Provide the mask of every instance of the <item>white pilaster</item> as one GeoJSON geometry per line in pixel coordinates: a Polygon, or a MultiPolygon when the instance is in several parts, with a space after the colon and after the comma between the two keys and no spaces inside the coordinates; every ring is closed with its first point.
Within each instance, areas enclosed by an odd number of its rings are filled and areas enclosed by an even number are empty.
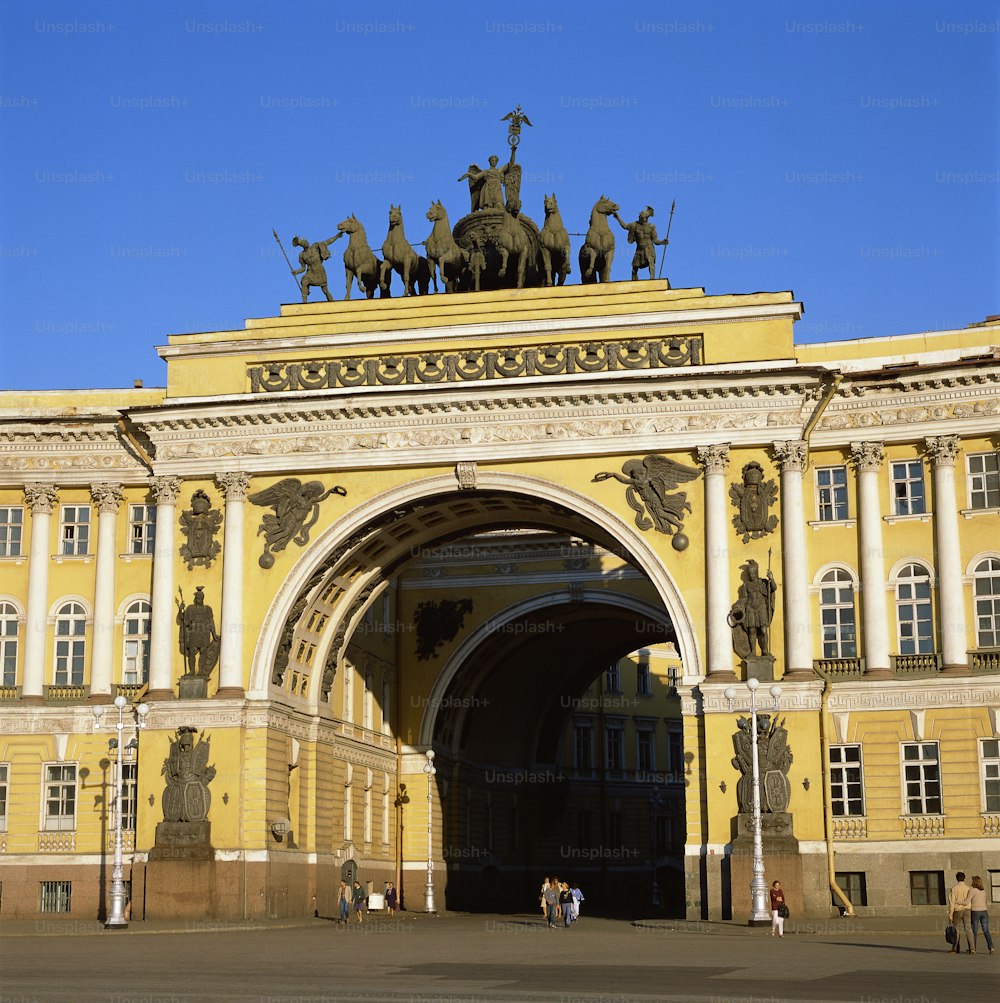
{"type": "Polygon", "coordinates": [[[803,477],[808,461],[808,446],[803,440],[774,442],[775,453],[781,464],[781,520],[785,654],[785,678],[813,676],[812,636],[803,492],[803,477]]]}
{"type": "Polygon", "coordinates": [[[697,448],[697,460],[704,468],[704,498],[705,504],[707,676],[716,679],[734,677],[733,662],[732,633],[727,620],[730,607],[730,562],[725,475],[729,460],[729,444],[718,444],[697,448]]]}
{"type": "Polygon", "coordinates": [[[175,623],[174,608],[174,531],[176,502],[181,488],[181,479],[174,477],[154,477],[151,481],[151,490],[156,506],[156,515],[151,604],[151,637],[149,690],[146,699],[169,699],[175,696],[173,689],[174,678],[173,660],[176,647],[174,632],[175,623]]]}
{"type": "Polygon", "coordinates": [[[90,699],[109,703],[113,679],[114,649],[115,566],[116,562],[115,547],[118,509],[125,495],[120,484],[100,483],[91,486],[91,497],[98,511],[98,525],[92,650],[90,677],[90,699]]]}
{"type": "Polygon", "coordinates": [[[860,534],[860,562],[862,586],[862,624],[866,665],[866,675],[878,678],[890,676],[888,621],[886,610],[886,588],[879,483],[879,471],[884,458],[884,444],[877,442],[855,442],[851,444],[852,458],[857,470],[858,486],[858,523],[860,534]]]}
{"type": "Polygon", "coordinates": [[[964,602],[955,477],[955,464],[959,449],[958,436],[943,436],[926,438],[926,450],[932,459],[934,491],[933,506],[938,584],[940,635],[944,672],[960,674],[968,671],[966,620],[964,602]]]}
{"type": "Polygon", "coordinates": [[[24,486],[25,501],[31,513],[31,542],[29,555],[28,586],[23,667],[22,703],[43,703],[44,662],[47,622],[48,577],[50,557],[49,546],[51,512],[58,499],[58,490],[53,484],[29,483],[24,486]]]}
{"type": "Polygon", "coordinates": [[[220,667],[219,696],[240,696],[244,694],[242,661],[244,633],[243,590],[245,499],[250,480],[245,472],[227,472],[216,475],[216,483],[225,493],[225,520],[223,550],[223,588],[220,633],[220,667]]]}

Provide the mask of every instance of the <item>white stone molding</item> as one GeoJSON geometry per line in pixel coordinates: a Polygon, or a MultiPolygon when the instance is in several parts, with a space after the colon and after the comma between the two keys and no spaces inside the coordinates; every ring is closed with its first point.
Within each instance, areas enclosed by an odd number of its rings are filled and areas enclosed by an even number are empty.
{"type": "Polygon", "coordinates": [[[858,510],[861,576],[863,585],[862,598],[862,621],[866,675],[883,676],[890,674],[888,622],[886,607],[884,568],[884,555],[878,479],[880,468],[884,459],[884,448],[882,442],[851,442],[851,458],[857,468],[858,510]]]}
{"type": "Polygon", "coordinates": [[[812,579],[811,591],[817,593],[821,590],[824,576],[831,571],[836,570],[840,570],[845,572],[849,575],[855,593],[860,590],[861,586],[860,578],[856,570],[850,565],[844,562],[827,562],[818,568],[812,579]]]}
{"type": "Polygon", "coordinates": [[[150,489],[156,504],[156,525],[154,541],[153,578],[152,582],[149,692],[156,699],[173,696],[175,643],[174,638],[175,619],[174,608],[175,514],[182,481],[174,476],[157,476],[150,479],[150,489]]]}
{"type": "Polygon", "coordinates": [[[150,491],[156,504],[175,505],[178,499],[183,481],[179,478],[171,476],[158,476],[150,478],[150,491]]]}
{"type": "Polygon", "coordinates": [[[813,663],[811,615],[809,591],[807,549],[805,535],[806,523],[803,482],[805,466],[808,460],[808,444],[801,440],[775,443],[774,447],[780,466],[781,496],[781,520],[784,614],[785,674],[812,674],[813,663]]]}
{"type": "Polygon", "coordinates": [[[49,483],[31,482],[24,485],[24,492],[25,500],[33,517],[41,515],[51,515],[52,511],[58,500],[58,488],[54,485],[49,483]]]}
{"type": "Polygon", "coordinates": [[[58,499],[57,489],[52,484],[30,483],[24,486],[25,500],[31,511],[31,527],[22,681],[22,701],[39,704],[43,697],[44,673],[44,659],[47,635],[46,609],[49,572],[49,542],[52,510],[58,499]]]}
{"type": "Polygon", "coordinates": [[[244,582],[244,542],[245,500],[251,477],[244,471],[216,473],[215,481],[225,494],[225,517],[223,551],[223,590],[220,628],[219,689],[225,696],[243,692],[243,652],[244,630],[243,592],[244,582]]]}
{"type": "Polygon", "coordinates": [[[979,552],[968,562],[963,580],[965,584],[970,584],[973,582],[976,569],[982,562],[992,559],[1000,561],[1000,551],[996,550],[989,550],[979,552]]]}
{"type": "Polygon", "coordinates": [[[910,709],[909,716],[911,721],[912,735],[914,741],[920,742],[924,741],[925,735],[925,727],[926,709],[910,709]]]}
{"type": "Polygon", "coordinates": [[[870,710],[899,710],[906,711],[936,708],[996,706],[1000,705],[1000,682],[994,677],[966,677],[932,676],[913,679],[886,679],[875,686],[863,679],[838,682],[832,689],[828,702],[831,712],[839,711],[853,713],[870,710]]]}
{"type": "Polygon", "coordinates": [[[729,461],[729,443],[699,446],[696,452],[697,459],[704,469],[705,543],[706,591],[707,675],[721,674],[731,676],[733,672],[732,634],[728,622],[730,603],[730,561],[726,474],[729,461]]]}
{"type": "Polygon", "coordinates": [[[465,490],[473,490],[476,488],[477,476],[477,465],[475,461],[460,461],[456,464],[455,473],[460,489],[465,490]]]}
{"type": "Polygon", "coordinates": [[[774,456],[779,462],[781,471],[789,470],[804,473],[808,466],[809,459],[808,444],[803,440],[791,440],[787,441],[773,441],[774,456]]]}
{"type": "Polygon", "coordinates": [[[957,435],[930,437],[925,439],[927,453],[932,459],[934,467],[942,466],[955,467],[960,447],[960,441],[957,435]]]}

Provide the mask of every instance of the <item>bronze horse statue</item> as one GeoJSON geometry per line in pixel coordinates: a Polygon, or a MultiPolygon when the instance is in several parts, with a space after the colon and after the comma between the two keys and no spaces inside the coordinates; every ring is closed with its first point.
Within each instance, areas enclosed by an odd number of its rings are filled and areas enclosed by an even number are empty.
{"type": "Polygon", "coordinates": [[[446,210],[440,200],[432,203],[425,217],[434,224],[425,244],[431,277],[434,284],[435,292],[438,291],[437,274],[439,269],[446,292],[454,292],[468,262],[469,254],[458,245],[454,238],[446,210]]]}
{"type": "Polygon", "coordinates": [[[517,288],[523,288],[526,269],[530,252],[528,239],[522,226],[518,220],[517,215],[506,210],[501,210],[500,226],[494,236],[494,244],[501,257],[501,266],[497,275],[501,278],[506,276],[510,256],[514,254],[517,258],[517,288]]]}
{"type": "Polygon", "coordinates": [[[610,274],[615,248],[615,239],[608,223],[607,217],[618,212],[620,206],[602,194],[592,209],[589,226],[584,243],[579,253],[579,262],[581,270],[581,281],[586,284],[610,281],[610,274]]]}
{"type": "Polygon", "coordinates": [[[404,296],[416,295],[418,288],[421,295],[425,295],[429,292],[431,273],[427,259],[418,255],[406,238],[400,206],[391,205],[389,212],[389,227],[386,239],[382,246],[383,260],[379,277],[379,285],[383,295],[387,293],[391,279],[391,273],[394,269],[403,278],[404,296]]]}
{"type": "Polygon", "coordinates": [[[553,273],[559,286],[563,285],[567,276],[571,271],[570,246],[569,237],[562,220],[555,194],[544,196],[545,221],[540,234],[540,250],[545,278],[545,286],[553,286],[553,273]]]}
{"type": "MultiPolygon", "coordinates": [[[[350,299],[354,279],[357,279],[359,287],[365,294],[371,300],[380,284],[381,264],[369,246],[364,228],[360,221],[353,214],[337,225],[338,232],[349,234],[349,243],[343,257],[346,275],[346,288],[345,299],[350,299]]],[[[383,295],[386,295],[387,287],[383,287],[383,295]]]]}

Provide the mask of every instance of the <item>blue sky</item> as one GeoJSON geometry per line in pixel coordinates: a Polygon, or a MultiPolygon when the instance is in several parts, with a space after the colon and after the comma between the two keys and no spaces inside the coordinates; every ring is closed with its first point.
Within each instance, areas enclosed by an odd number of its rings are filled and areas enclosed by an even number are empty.
{"type": "MultiPolygon", "coordinates": [[[[541,224],[543,194],[555,190],[569,231],[583,231],[597,196],[612,196],[630,220],[649,202],[662,235],[673,198],[677,203],[665,269],[674,286],[702,286],[711,294],[791,289],[806,307],[796,335],[802,341],[881,336],[965,325],[1000,311],[998,68],[1000,61],[1000,6],[996,3],[593,3],[415,4],[134,2],[6,3],[0,17],[0,390],[163,385],[166,370],[153,349],[173,332],[242,328],[245,316],[269,316],[299,297],[270,232],[276,227],[290,253],[293,234],[323,239],[351,212],[362,219],[373,247],[382,245],[389,203],[401,203],[410,241],[427,237],[427,205],[442,198],[454,224],[468,209],[467,187],[455,181],[471,162],[506,153],[504,115],[520,101],[531,120],[519,149],[524,211],[541,224]]],[[[621,234],[612,278],[629,278],[631,253],[621,234]]],[[[333,295],[345,292],[337,244],[330,272],[333,295]]]]}

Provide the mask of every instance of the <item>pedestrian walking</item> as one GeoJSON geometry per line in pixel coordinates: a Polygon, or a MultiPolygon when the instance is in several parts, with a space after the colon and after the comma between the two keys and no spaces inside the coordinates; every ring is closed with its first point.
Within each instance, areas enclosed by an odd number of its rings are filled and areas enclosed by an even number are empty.
{"type": "Polygon", "coordinates": [[[559,900],[564,926],[568,928],[572,922],[573,917],[572,914],[572,894],[568,883],[562,882],[560,886],[559,900]]]}
{"type": "Polygon", "coordinates": [[[584,899],[584,895],[575,881],[571,887],[571,892],[573,900],[572,904],[573,916],[574,923],[579,919],[580,909],[580,904],[584,899]]]}
{"type": "Polygon", "coordinates": [[[555,929],[558,912],[559,904],[559,890],[555,878],[550,878],[548,883],[543,892],[543,898],[545,903],[547,926],[555,929]]]}
{"type": "Polygon", "coordinates": [[[969,901],[973,942],[971,953],[976,953],[977,939],[977,928],[981,928],[986,941],[989,953],[994,954],[993,941],[989,927],[989,921],[986,892],[981,877],[977,875],[971,878],[971,886],[969,901]]]}
{"type": "Polygon", "coordinates": [[[547,908],[545,895],[550,882],[550,876],[545,876],[542,883],[539,895],[539,902],[543,918],[547,915],[547,908]]]}
{"type": "Polygon", "coordinates": [[[774,880],[770,890],[770,903],[772,915],[772,926],[771,935],[783,938],[783,927],[784,921],[788,916],[788,910],[780,881],[774,880]]]}
{"type": "Polygon", "coordinates": [[[351,898],[351,891],[346,881],[342,880],[340,883],[339,902],[339,922],[343,924],[347,924],[349,919],[349,909],[351,898]]]}
{"type": "Polygon", "coordinates": [[[965,882],[965,873],[960,871],[956,873],[956,883],[952,888],[949,895],[948,914],[949,921],[956,929],[957,939],[950,953],[962,954],[962,939],[964,934],[968,953],[974,953],[974,944],[971,927],[970,918],[969,895],[971,890],[965,882]]]}
{"type": "Polygon", "coordinates": [[[388,915],[393,916],[398,907],[398,896],[397,891],[393,883],[389,882],[387,885],[385,895],[385,902],[388,915]]]}
{"type": "Polygon", "coordinates": [[[364,889],[357,879],[354,883],[353,896],[353,903],[357,919],[359,925],[363,923],[363,918],[364,908],[367,902],[367,895],[364,889]]]}

